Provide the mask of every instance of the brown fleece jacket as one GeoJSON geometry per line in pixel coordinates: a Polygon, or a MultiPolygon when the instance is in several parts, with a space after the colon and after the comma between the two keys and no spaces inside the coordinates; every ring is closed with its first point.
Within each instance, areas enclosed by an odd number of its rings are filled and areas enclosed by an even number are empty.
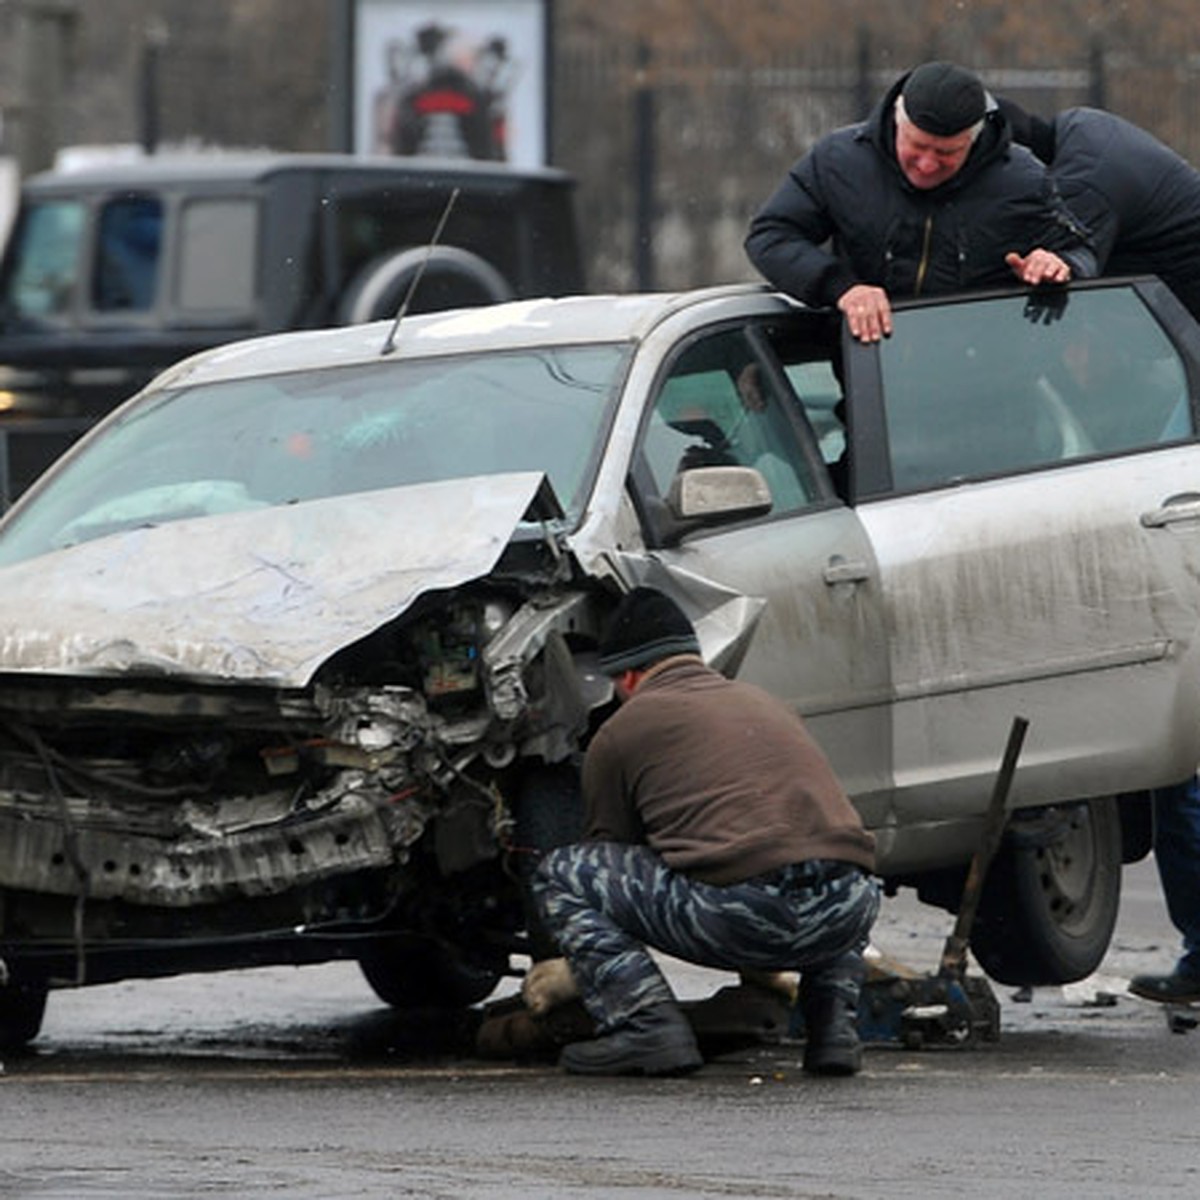
{"type": "Polygon", "coordinates": [[[785,865],[816,859],[841,860],[874,870],[874,844],[825,757],[797,715],[761,688],[727,679],[690,655],[665,659],[644,676],[632,697],[600,728],[587,751],[583,771],[587,839],[649,844],[674,869],[719,886],[738,882],[785,865]]]}

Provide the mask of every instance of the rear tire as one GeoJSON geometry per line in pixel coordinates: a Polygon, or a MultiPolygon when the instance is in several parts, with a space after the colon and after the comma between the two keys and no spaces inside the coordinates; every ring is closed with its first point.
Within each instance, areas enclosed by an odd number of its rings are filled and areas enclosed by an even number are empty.
{"type": "Polygon", "coordinates": [[[1120,901],[1122,850],[1120,816],[1113,797],[1047,808],[1029,816],[1019,816],[989,870],[970,940],[972,950],[985,972],[1001,984],[1021,986],[1059,985],[1084,978],[1098,968],[1110,944],[1120,901]]]}

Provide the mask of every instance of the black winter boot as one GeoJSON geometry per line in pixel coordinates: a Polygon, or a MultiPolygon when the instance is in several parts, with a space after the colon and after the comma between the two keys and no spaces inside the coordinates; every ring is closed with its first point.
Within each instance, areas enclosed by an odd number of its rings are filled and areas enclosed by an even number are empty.
{"type": "Polygon", "coordinates": [[[620,1028],[589,1041],[573,1043],[563,1049],[559,1064],[570,1073],[606,1075],[675,1075],[693,1071],[704,1065],[691,1025],[675,1003],[660,1003],[637,1012],[620,1028]]]}
{"type": "Polygon", "coordinates": [[[843,1076],[855,1074],[861,1069],[862,1051],[857,1028],[858,1002],[865,973],[864,963],[860,954],[853,952],[802,972],[799,999],[805,1030],[804,1070],[810,1074],[843,1076]]]}

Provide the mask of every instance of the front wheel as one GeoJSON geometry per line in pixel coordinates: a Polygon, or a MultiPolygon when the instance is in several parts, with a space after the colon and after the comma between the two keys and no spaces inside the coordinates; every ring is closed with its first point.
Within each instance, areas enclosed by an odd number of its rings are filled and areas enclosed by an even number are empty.
{"type": "Polygon", "coordinates": [[[381,1000],[398,1009],[449,1009],[464,1008],[483,1000],[496,988],[503,972],[500,966],[472,961],[452,947],[431,941],[384,943],[363,953],[359,959],[359,966],[368,984],[381,1000]]]}
{"type": "Polygon", "coordinates": [[[521,852],[517,864],[529,941],[530,956],[535,961],[556,957],[560,951],[537,913],[532,894],[531,880],[538,861],[546,851],[582,840],[584,819],[583,806],[578,772],[569,763],[530,765],[523,777],[515,810],[515,837],[521,852]]]}
{"type": "Polygon", "coordinates": [[[47,991],[46,987],[12,983],[0,986],[0,1051],[15,1051],[21,1049],[36,1037],[40,1031],[47,1002],[47,991]]]}
{"type": "Polygon", "coordinates": [[[970,940],[973,953],[986,973],[1001,984],[1023,986],[1061,985],[1083,978],[1097,969],[1109,947],[1119,908],[1122,859],[1121,824],[1115,799],[1101,798],[1018,815],[988,873],[970,940]]]}

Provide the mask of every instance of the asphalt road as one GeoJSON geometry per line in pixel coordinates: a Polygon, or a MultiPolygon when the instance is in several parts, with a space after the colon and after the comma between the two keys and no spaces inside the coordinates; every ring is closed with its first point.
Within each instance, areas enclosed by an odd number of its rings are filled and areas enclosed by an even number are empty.
{"type": "MultiPolygon", "coordinates": [[[[1131,973],[1170,965],[1176,946],[1149,863],[1128,870],[1118,935],[1100,973],[1081,985],[1035,992],[1026,1002],[996,988],[1001,1010],[1000,1040],[968,1049],[871,1046],[863,1074],[852,1080],[813,1080],[800,1073],[795,1047],[785,1043],[732,1049],[684,1080],[575,1079],[552,1067],[482,1060],[454,1049],[454,1030],[404,1025],[376,1001],[353,967],[343,964],[123,984],[55,995],[33,1056],[9,1060],[0,1079],[0,1196],[48,1198],[266,1196],[677,1200],[681,1197],[1191,1197],[1200,1193],[1194,1114],[1200,1079],[1200,1033],[1171,1033],[1161,1009],[1123,994],[1131,973]]],[[[875,933],[879,948],[923,971],[935,967],[949,920],[902,899],[888,902],[875,933]]],[[[697,999],[730,982],[729,977],[671,965],[671,977],[684,999],[697,999]]]]}

